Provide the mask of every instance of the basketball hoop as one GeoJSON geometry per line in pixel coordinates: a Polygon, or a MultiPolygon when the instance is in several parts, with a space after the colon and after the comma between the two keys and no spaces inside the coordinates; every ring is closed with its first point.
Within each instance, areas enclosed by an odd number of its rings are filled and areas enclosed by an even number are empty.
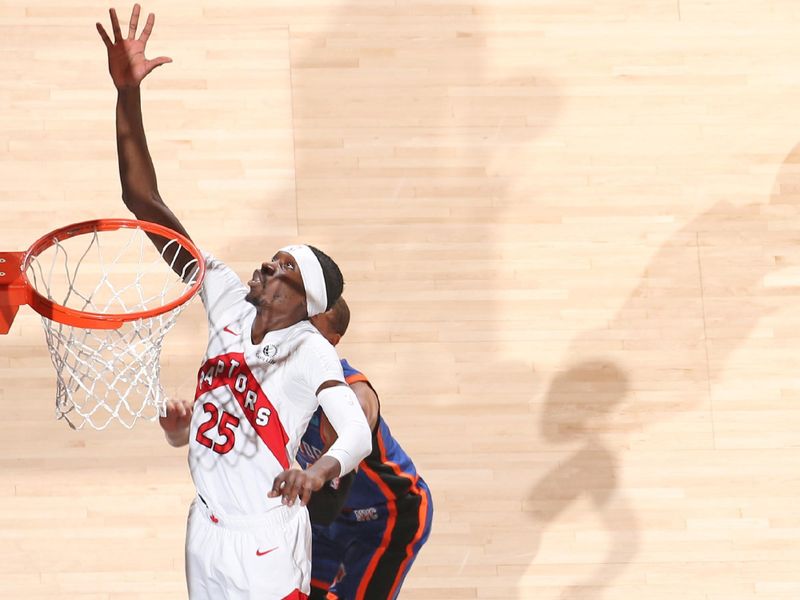
{"type": "Polygon", "coordinates": [[[115,420],[130,429],[139,417],[151,420],[165,413],[166,399],[159,381],[161,343],[187,303],[198,291],[205,273],[205,262],[200,252],[188,238],[163,226],[147,222],[127,219],[104,219],[73,224],[56,230],[40,238],[25,252],[0,252],[0,334],[8,333],[20,306],[27,304],[41,315],[46,339],[57,375],[56,416],[65,420],[75,430],[87,425],[102,430],[115,420]],[[153,242],[163,244],[160,251],[155,249],[153,242]]]}

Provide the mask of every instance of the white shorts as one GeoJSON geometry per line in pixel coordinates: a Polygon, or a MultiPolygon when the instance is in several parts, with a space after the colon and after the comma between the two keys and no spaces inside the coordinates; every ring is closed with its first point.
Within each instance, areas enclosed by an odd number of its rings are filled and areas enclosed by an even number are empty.
{"type": "Polygon", "coordinates": [[[186,577],[190,600],[305,600],[310,590],[311,553],[311,530],[307,509],[296,503],[293,507],[280,506],[262,515],[237,517],[227,517],[217,514],[200,499],[196,498],[190,509],[187,525],[186,546],[186,577]]]}

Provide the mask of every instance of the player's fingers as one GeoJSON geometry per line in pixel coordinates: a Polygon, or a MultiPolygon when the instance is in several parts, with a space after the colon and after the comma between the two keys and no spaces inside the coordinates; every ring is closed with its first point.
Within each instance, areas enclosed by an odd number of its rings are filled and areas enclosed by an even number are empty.
{"type": "Polygon", "coordinates": [[[288,471],[284,471],[276,476],[273,482],[272,489],[268,492],[267,496],[271,498],[277,497],[281,494],[281,490],[285,483],[288,471]]]}
{"type": "Polygon", "coordinates": [[[156,68],[164,64],[171,63],[172,59],[168,57],[158,57],[158,58],[146,61],[146,73],[149,73],[156,68]]]}
{"type": "Polygon", "coordinates": [[[302,506],[306,506],[310,500],[312,493],[311,487],[306,485],[302,489],[300,500],[302,506]]]}
{"type": "Polygon", "coordinates": [[[110,8],[109,11],[112,25],[112,29],[114,34],[114,41],[119,42],[122,38],[119,21],[116,12],[114,8],[110,8]]]}
{"type": "Polygon", "coordinates": [[[111,48],[113,44],[107,33],[101,24],[98,22],[96,25],[97,30],[106,47],[111,48]]]}
{"type": "Polygon", "coordinates": [[[302,482],[302,472],[296,471],[293,475],[287,482],[282,491],[282,502],[287,505],[292,506],[296,500],[301,488],[302,482]]]}
{"type": "Polygon", "coordinates": [[[175,412],[175,408],[173,404],[168,401],[165,412],[163,416],[159,415],[159,423],[163,426],[170,427],[174,418],[175,412]]]}
{"type": "Polygon", "coordinates": [[[191,415],[193,412],[194,404],[191,400],[186,400],[181,403],[183,407],[185,416],[186,415],[191,415]]]}
{"type": "Polygon", "coordinates": [[[137,30],[140,11],[140,6],[137,2],[133,7],[129,25],[128,39],[130,40],[135,39],[136,30],[137,30]]]}
{"type": "Polygon", "coordinates": [[[186,423],[186,424],[190,423],[193,415],[193,404],[184,404],[183,409],[182,422],[186,423]]]}
{"type": "Polygon", "coordinates": [[[150,36],[154,25],[155,16],[154,13],[150,13],[147,18],[146,22],[139,39],[142,43],[146,43],[150,36]]]}
{"type": "Polygon", "coordinates": [[[175,402],[172,407],[176,416],[180,419],[185,418],[187,411],[185,405],[181,402],[175,402]]]}
{"type": "Polygon", "coordinates": [[[164,416],[159,416],[159,422],[162,426],[167,427],[173,427],[176,420],[175,416],[176,414],[174,406],[168,403],[165,410],[164,416]]]}

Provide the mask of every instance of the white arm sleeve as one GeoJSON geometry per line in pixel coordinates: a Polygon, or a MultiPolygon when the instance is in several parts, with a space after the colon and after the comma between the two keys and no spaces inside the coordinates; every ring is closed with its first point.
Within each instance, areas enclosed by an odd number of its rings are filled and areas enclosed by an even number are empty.
{"type": "Polygon", "coordinates": [[[355,469],[360,462],[370,453],[372,448],[371,433],[367,420],[355,394],[347,385],[338,385],[321,390],[317,397],[324,412],[337,434],[337,439],[329,450],[323,455],[333,457],[340,463],[341,467],[340,477],[355,469]]]}

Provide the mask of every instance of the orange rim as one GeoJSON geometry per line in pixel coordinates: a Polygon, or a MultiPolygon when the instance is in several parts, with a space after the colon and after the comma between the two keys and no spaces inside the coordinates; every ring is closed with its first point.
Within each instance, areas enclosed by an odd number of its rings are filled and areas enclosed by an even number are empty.
{"type": "Polygon", "coordinates": [[[185,236],[166,227],[153,223],[131,219],[98,219],[68,225],[50,232],[41,237],[32,244],[23,257],[21,267],[23,280],[33,294],[29,305],[40,314],[56,322],[79,327],[98,329],[118,329],[123,323],[142,319],[148,319],[173,310],[193,297],[199,289],[205,274],[205,262],[200,252],[191,240],[185,236]],[[125,313],[102,313],[86,312],[66,307],[56,303],[40,294],[31,283],[26,272],[33,259],[57,242],[80,235],[97,231],[114,231],[121,229],[138,229],[158,235],[168,240],[173,239],[179,242],[197,261],[199,269],[195,282],[178,298],[162,306],[144,311],[125,313]]]}

